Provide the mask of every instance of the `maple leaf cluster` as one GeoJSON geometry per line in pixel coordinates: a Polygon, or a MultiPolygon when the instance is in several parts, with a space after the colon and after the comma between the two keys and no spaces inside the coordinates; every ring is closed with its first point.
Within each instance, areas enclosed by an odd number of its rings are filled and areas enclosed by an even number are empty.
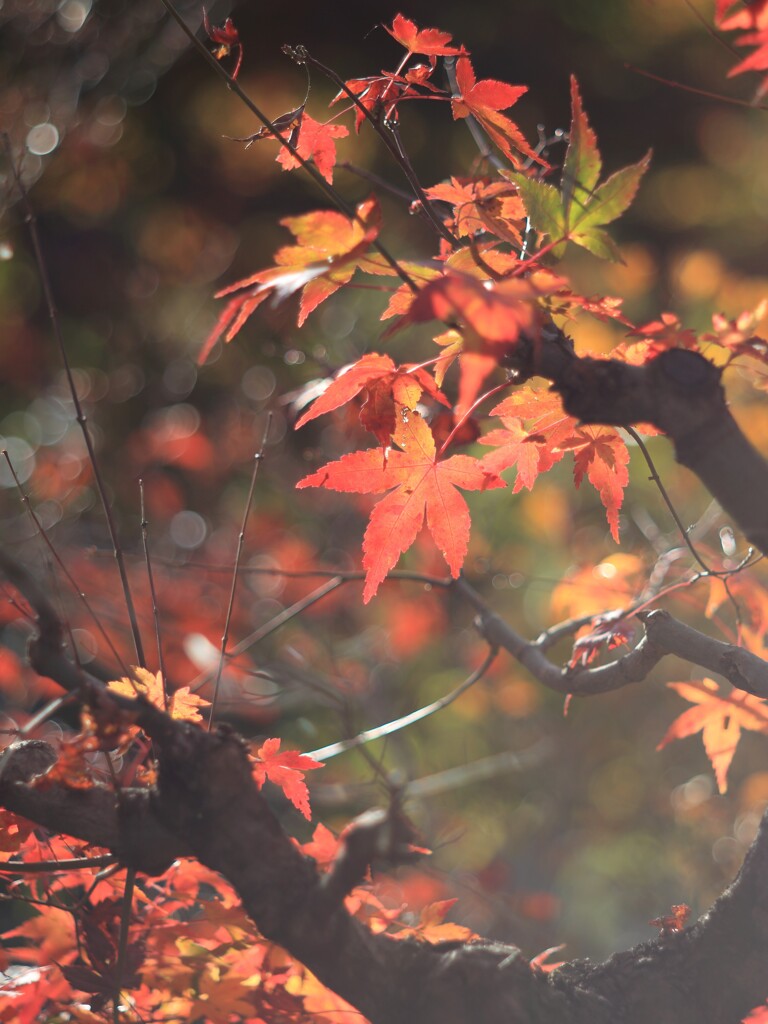
{"type": "MultiPolygon", "coordinates": [[[[571,122],[560,166],[543,144],[532,145],[507,113],[527,92],[526,86],[477,77],[470,52],[438,28],[420,28],[400,13],[385,30],[404,51],[395,69],[346,81],[330,106],[346,106],[326,123],[308,115],[305,101],[272,121],[289,143],[276,157],[286,171],[309,161],[329,185],[337,162],[337,142],[354,132],[394,133],[410,102],[435,102],[482,133],[489,146],[478,174],[454,175],[416,192],[411,211],[437,226],[433,258],[392,258],[382,241],[385,227],[379,201],[373,196],[339,210],[315,210],[280,221],[294,239],[276,251],[273,264],[219,291],[226,302],[198,357],[204,363],[217,343],[234,339],[263,304],[296,299],[298,328],[333,295],[360,282],[388,297],[380,320],[391,321],[374,348],[422,324],[437,325],[419,360],[399,363],[387,352],[369,351],[322,382],[294,425],[299,431],[320,417],[352,412],[376,443],[311,470],[295,487],[376,496],[362,540],[363,600],[367,603],[425,528],[454,578],[459,577],[470,547],[471,515],[464,492],[532,490],[543,474],[568,461],[576,489],[586,481],[600,498],[609,535],[618,542],[631,451],[618,429],[581,423],[566,412],[558,392],[519,372],[523,353],[548,344],[548,330],[585,315],[622,324],[628,332],[610,358],[640,366],[675,348],[715,354],[715,362],[766,368],[768,344],[758,333],[766,304],[733,318],[715,314],[711,331],[698,336],[670,312],[639,326],[624,317],[620,299],[577,294],[559,263],[573,245],[603,260],[621,260],[621,251],[606,229],[629,209],[648,167],[650,154],[608,176],[575,79],[571,81],[571,122]],[[447,91],[435,82],[439,59],[451,61],[455,82],[447,91]],[[350,128],[335,122],[349,114],[350,128]]],[[[278,1021],[335,1022],[354,1012],[293,959],[257,934],[228,884],[194,860],[181,860],[158,879],[137,882],[127,916],[123,875],[92,870],[33,873],[22,894],[32,903],[48,900],[43,916],[31,917],[4,935],[15,964],[30,968],[27,980],[11,978],[0,1002],[0,1020],[32,1024],[62,1007],[79,1024],[96,1024],[121,988],[134,1020],[278,1021]],[[67,909],[50,902],[50,894],[71,891],[78,897],[67,909]]],[[[38,787],[150,786],[157,780],[152,748],[126,701],[149,702],[173,718],[200,725],[210,704],[190,686],[170,688],[162,673],[136,667],[106,687],[121,703],[93,701],[82,710],[80,733],[61,739],[57,763],[34,782],[38,787]]],[[[570,669],[589,666],[605,652],[628,642],[642,561],[619,555],[601,566],[622,606],[606,612],[609,591],[594,584],[595,569],[577,570],[555,588],[552,604],[586,622],[575,641],[570,669]],[[591,596],[572,599],[589,576],[591,596]]],[[[706,679],[668,684],[691,705],[671,724],[659,747],[700,733],[721,793],[743,730],[768,733],[768,712],[762,699],[706,679]]],[[[367,882],[352,889],[344,904],[373,930],[420,941],[468,941],[473,933],[446,920],[454,902],[437,892],[403,914],[367,882]]],[[[324,765],[272,737],[251,745],[251,769],[257,787],[274,786],[307,821],[313,820],[306,775],[324,765]]],[[[4,810],[0,814],[0,859],[20,866],[106,855],[62,837],[42,837],[31,823],[4,810]]],[[[716,20],[721,29],[746,31],[737,43],[757,50],[730,73],[768,68],[768,2],[740,5],[718,0],[716,20]]],[[[215,457],[202,440],[181,450],[147,430],[136,448],[209,468],[215,457]]],[[[322,872],[331,870],[344,840],[319,823],[301,850],[322,872]]],[[[217,60],[235,59],[232,80],[244,61],[242,42],[231,19],[215,28],[204,22],[217,60]]],[[[666,937],[684,928],[689,908],[680,903],[652,922],[666,937]]],[[[740,630],[740,641],[762,658],[767,618],[740,630]]],[[[530,962],[534,971],[555,970],[551,948],[530,962]]],[[[242,143],[276,141],[266,127],[242,143]]],[[[723,599],[714,585],[708,613],[714,615],[723,599]]],[[[757,602],[745,575],[741,598],[757,602]]],[[[416,603],[399,612],[416,620],[416,603]]],[[[765,1020],[767,1011],[758,1008],[749,1020],[765,1020]]]]}
{"type": "MultiPolygon", "coordinates": [[[[394,320],[381,340],[415,325],[439,321],[443,328],[434,338],[438,353],[420,363],[396,364],[389,355],[369,351],[330,380],[294,425],[298,430],[318,417],[355,404],[361,426],[375,436],[378,446],[344,456],[305,476],[297,485],[358,494],[386,494],[373,508],[363,540],[364,601],[370,600],[391,569],[416,540],[425,524],[454,578],[460,571],[469,547],[470,513],[461,491],[503,488],[505,472],[515,470],[512,493],[533,488],[540,476],[571,455],[576,488],[586,479],[599,494],[613,539],[618,541],[624,490],[628,482],[629,448],[614,428],[584,425],[565,413],[559,396],[535,380],[518,383],[512,374],[501,380],[521,346],[543,344],[543,328],[552,319],[561,324],[583,313],[624,324],[628,334],[612,356],[639,366],[676,347],[707,354],[719,349],[726,359],[768,363],[768,344],[756,331],[766,312],[765,303],[733,320],[715,313],[712,331],[698,336],[670,313],[639,327],[623,316],[620,299],[579,296],[554,267],[571,244],[607,260],[620,260],[620,252],[606,230],[632,204],[651,154],[602,180],[602,158],[575,79],[571,80],[571,122],[560,176],[504,112],[527,92],[524,86],[477,78],[468,51],[438,29],[422,29],[400,14],[386,30],[407,51],[396,72],[348,81],[332,103],[354,98],[355,129],[396,123],[404,100],[448,98],[454,120],[472,119],[510,165],[472,177],[454,177],[425,189],[420,204],[430,202],[455,242],[440,238],[440,251],[431,263],[402,260],[395,265],[375,248],[383,225],[374,198],[360,205],[353,218],[327,210],[284,221],[299,244],[277,251],[276,266],[230,286],[220,295],[234,295],[203,347],[202,360],[223,333],[229,342],[267,295],[278,301],[299,292],[299,326],[318,305],[360,273],[375,279],[402,277],[381,318],[394,320]],[[448,96],[430,80],[439,56],[453,61],[455,86],[448,96]],[[479,408],[504,388],[512,391],[485,414],[501,425],[482,432],[479,408]],[[477,442],[491,450],[483,454],[449,454],[450,445],[477,442]],[[428,63],[412,64],[414,54],[428,58],[428,63]]],[[[720,696],[713,682],[674,684],[679,693],[698,705],[675,721],[661,745],[701,730],[721,791],[742,728],[763,730],[761,702],[748,695],[720,696]]],[[[571,665],[589,665],[603,651],[628,642],[632,632],[624,610],[597,613],[576,639],[571,665]]],[[[719,28],[752,30],[737,41],[759,49],[730,73],[763,68],[766,3],[739,5],[719,0],[715,17],[719,28]]],[[[753,378],[762,387],[764,372],[753,378]]]]}
{"type": "MultiPolygon", "coordinates": [[[[513,493],[532,488],[539,476],[571,454],[575,487],[587,480],[600,495],[612,537],[618,542],[623,494],[628,481],[629,449],[616,429],[582,425],[564,413],[559,398],[534,381],[518,382],[511,371],[524,347],[545,344],[542,332],[549,322],[564,324],[583,313],[620,322],[628,328],[627,340],[617,347],[612,357],[642,365],[672,347],[720,346],[730,355],[768,361],[768,345],[754,333],[765,307],[732,323],[716,316],[713,332],[698,338],[669,313],[653,324],[636,327],[622,314],[618,298],[591,299],[577,294],[554,267],[571,244],[607,260],[620,260],[620,252],[604,228],[626,212],[648,167],[650,154],[601,181],[602,159],[574,77],[571,81],[571,125],[558,183],[553,183],[554,169],[504,113],[526,93],[525,87],[476,78],[467,49],[452,45],[448,33],[423,28],[399,14],[386,30],[406,51],[396,72],[349,81],[332,102],[352,98],[356,131],[366,123],[379,132],[396,123],[403,100],[449,99],[454,120],[471,119],[511,165],[473,178],[455,178],[426,189],[416,208],[429,204],[447,233],[433,262],[395,261],[380,248],[382,214],[374,197],[360,204],[353,216],[325,209],[282,221],[298,243],[277,250],[275,264],[218,292],[229,300],[199,353],[202,362],[220,338],[230,341],[267,297],[276,302],[299,295],[298,324],[359,273],[379,281],[401,276],[381,319],[393,319],[382,340],[418,324],[440,321],[444,327],[433,339],[439,350],[419,363],[396,365],[389,355],[368,352],[338,374],[294,425],[299,429],[320,415],[357,403],[360,424],[374,435],[381,448],[349,455],[306,476],[297,486],[365,494],[391,492],[374,507],[363,542],[364,600],[368,601],[402,554],[416,541],[424,522],[455,577],[460,571],[469,545],[470,511],[458,491],[503,488],[502,472],[516,470],[513,493]],[[455,88],[449,95],[430,82],[438,57],[455,61],[455,88]],[[483,434],[480,409],[489,397],[506,388],[513,393],[484,414],[504,424],[483,434]],[[496,450],[486,454],[448,455],[449,445],[477,441],[496,450]],[[428,58],[428,64],[410,65],[414,53],[428,58]],[[452,410],[447,420],[436,407],[452,410]],[[531,251],[532,232],[539,246],[531,251]]],[[[287,114],[300,149],[307,114],[302,107],[287,114]]]]}
{"type": "MultiPolygon", "coordinates": [[[[367,120],[392,122],[403,99],[433,98],[440,90],[428,82],[438,56],[455,58],[457,91],[449,97],[454,119],[473,118],[514,167],[497,178],[459,179],[425,190],[425,201],[439,204],[447,231],[455,231],[463,244],[441,253],[433,266],[405,260],[394,265],[375,247],[381,231],[381,212],[373,197],[359,205],[353,217],[334,211],[318,211],[282,221],[298,243],[278,250],[274,266],[232,284],[218,294],[229,299],[200,353],[202,362],[221,336],[229,342],[266,298],[278,301],[299,294],[299,327],[318,306],[360,273],[380,279],[400,274],[402,280],[381,318],[396,318],[387,335],[421,322],[440,321],[450,329],[435,337],[440,353],[422,363],[397,365],[387,354],[368,353],[338,375],[295,424],[297,428],[352,401],[359,402],[361,426],[373,433],[381,447],[348,456],[305,477],[297,486],[369,494],[391,491],[374,509],[364,540],[365,600],[369,600],[400,556],[414,543],[425,521],[453,576],[459,573],[469,545],[469,511],[458,490],[484,490],[506,486],[499,473],[516,467],[515,493],[572,452],[576,487],[585,478],[596,488],[606,509],[611,533],[617,540],[623,491],[627,481],[628,450],[616,431],[579,425],[563,413],[557,398],[527,384],[489,412],[505,424],[480,440],[499,449],[485,456],[445,454],[451,443],[480,436],[473,415],[494,375],[513,363],[519,345],[535,343],[553,310],[570,315],[590,302],[570,291],[567,281],[546,267],[545,253],[560,256],[569,241],[614,259],[618,253],[601,226],[617,218],[632,201],[648,158],[597,185],[602,167],[595,137],[587,121],[575,81],[572,85],[573,122],[559,189],[538,179],[551,168],[503,111],[525,94],[525,87],[476,78],[466,49],[450,45],[450,36],[435,29],[422,30],[399,14],[388,31],[407,51],[396,74],[346,83],[347,96],[354,95],[357,130],[367,120]],[[520,247],[526,218],[542,239],[541,255],[526,261],[520,247]],[[453,409],[453,418],[436,443],[434,404],[453,409]],[[459,371],[455,400],[446,389],[446,376],[454,363],[459,371]],[[415,52],[430,59],[417,73],[403,72],[415,52]],[[522,171],[526,158],[538,171],[522,171]],[[522,415],[514,415],[514,402],[521,402],[522,415]]],[[[618,306],[592,305],[597,314],[622,318],[618,306]]],[[[302,109],[290,113],[294,128],[306,115],[302,109]]],[[[293,142],[299,147],[303,126],[293,142]]]]}

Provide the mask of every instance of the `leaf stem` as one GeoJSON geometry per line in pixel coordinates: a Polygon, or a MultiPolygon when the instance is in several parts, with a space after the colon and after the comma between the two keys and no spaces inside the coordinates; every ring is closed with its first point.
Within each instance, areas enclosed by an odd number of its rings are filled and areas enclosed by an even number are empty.
{"type": "MultiPolygon", "coordinates": [[[[168,13],[179,26],[195,48],[230,89],[264,126],[267,130],[294,158],[339,210],[365,229],[366,225],[356,211],[333,186],[329,184],[312,164],[298,153],[297,149],[264,113],[257,106],[237,82],[188,26],[171,0],[160,0],[168,13]]],[[[377,239],[373,239],[371,244],[409,288],[416,294],[419,289],[415,283],[383,244],[377,239]]]]}
{"type": "Polygon", "coordinates": [[[297,59],[308,63],[330,79],[352,102],[370,124],[382,140],[390,154],[401,169],[437,233],[454,247],[458,247],[458,240],[447,228],[435,211],[432,203],[426,195],[400,142],[399,136],[394,127],[388,129],[361,101],[336,72],[324,65],[310,54],[303,46],[292,51],[297,59]]]}

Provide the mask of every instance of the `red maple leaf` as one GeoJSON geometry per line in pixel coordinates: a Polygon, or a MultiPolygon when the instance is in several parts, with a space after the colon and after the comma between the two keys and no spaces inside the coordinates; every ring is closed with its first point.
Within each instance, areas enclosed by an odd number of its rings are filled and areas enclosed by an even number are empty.
{"type": "Polygon", "coordinates": [[[280,751],[281,741],[278,737],[266,740],[258,750],[254,759],[253,776],[260,789],[267,779],[282,789],[288,800],[309,820],[311,818],[308,789],[304,781],[304,772],[322,767],[324,765],[308,756],[295,751],[280,751]]]}
{"type": "Polygon", "coordinates": [[[237,30],[231,18],[227,18],[222,26],[212,26],[208,18],[207,11],[203,7],[203,18],[205,31],[211,41],[217,44],[214,55],[218,61],[228,56],[233,50],[237,52],[237,58],[235,66],[231,74],[233,80],[237,78],[242,64],[243,56],[243,47],[237,30]]]}
{"type": "Polygon", "coordinates": [[[446,94],[444,90],[429,81],[435,69],[435,57],[430,57],[430,63],[413,65],[402,74],[384,71],[378,75],[349,79],[344,84],[344,88],[339,91],[330,102],[329,107],[344,99],[349,100],[351,92],[357,101],[354,105],[355,113],[355,130],[358,134],[367,114],[372,120],[377,121],[383,116],[388,122],[397,122],[400,118],[396,107],[400,101],[407,98],[412,99],[423,97],[425,93],[417,91],[421,88],[431,94],[438,94],[443,98],[446,94]]]}
{"type": "Polygon", "coordinates": [[[568,450],[574,453],[574,482],[577,489],[585,476],[599,492],[613,537],[618,542],[618,518],[628,477],[629,453],[621,437],[609,426],[579,426],[576,420],[564,413],[560,399],[555,393],[541,394],[528,387],[516,392],[493,409],[490,414],[501,417],[505,429],[494,430],[481,439],[481,443],[495,446],[498,450],[484,457],[483,462],[493,472],[500,473],[513,466],[517,466],[517,478],[513,489],[516,493],[524,487],[532,489],[537,477],[557,463],[568,450]]]}
{"type": "Polygon", "coordinates": [[[346,80],[345,84],[346,89],[340,91],[330,102],[329,107],[343,99],[349,99],[347,89],[356,97],[360,105],[355,104],[355,130],[358,134],[366,117],[366,112],[376,121],[382,108],[383,99],[385,92],[391,105],[388,114],[397,119],[396,103],[402,90],[400,86],[393,82],[384,75],[346,80]]]}
{"type": "Polygon", "coordinates": [[[451,34],[432,28],[419,30],[414,22],[400,14],[396,14],[391,27],[383,26],[387,32],[411,53],[419,53],[433,57],[463,54],[465,49],[447,45],[452,38],[451,34]]]}
{"type": "Polygon", "coordinates": [[[223,335],[230,342],[258,306],[270,295],[279,302],[298,291],[302,291],[298,321],[299,327],[316,307],[351,279],[360,261],[379,232],[380,209],[374,197],[357,206],[357,220],[336,211],[314,211],[301,216],[283,219],[280,223],[292,232],[299,245],[281,247],[275,255],[276,265],[230,285],[216,294],[217,298],[237,293],[226,305],[203,345],[198,358],[199,363],[204,362],[217,340],[223,335]]]}
{"type": "MultiPolygon", "coordinates": [[[[348,136],[349,131],[345,126],[318,122],[305,113],[305,103],[298,107],[281,115],[272,121],[272,127],[284,136],[300,157],[307,161],[313,161],[321,175],[332,184],[334,166],[337,160],[335,139],[348,136]]],[[[279,141],[266,125],[247,137],[234,138],[230,141],[245,142],[247,150],[255,141],[270,140],[279,141]]],[[[285,170],[291,170],[301,166],[299,159],[286,146],[282,145],[277,160],[285,170]]]]}
{"type": "Polygon", "coordinates": [[[542,164],[542,160],[530,146],[516,124],[500,112],[512,106],[527,90],[527,86],[517,86],[491,79],[477,81],[469,57],[460,56],[456,64],[456,81],[460,94],[451,100],[453,116],[456,120],[473,115],[491,139],[516,168],[522,166],[521,154],[542,164]]]}
{"type": "MultiPolygon", "coordinates": [[[[750,46],[755,48],[753,53],[728,71],[728,78],[749,71],[768,71],[768,0],[752,0],[746,4],[736,3],[736,0],[717,0],[715,19],[715,23],[718,28],[725,31],[741,29],[748,29],[746,33],[738,37],[735,41],[738,46],[750,46]]],[[[755,98],[760,99],[768,89],[768,75],[764,75],[755,98]]]]}
{"type": "MultiPolygon", "coordinates": [[[[303,112],[295,144],[298,154],[306,160],[312,160],[320,173],[331,184],[333,179],[333,170],[337,160],[335,139],[349,136],[349,129],[343,125],[317,122],[309,115],[303,112]]],[[[288,149],[281,147],[277,160],[286,171],[300,167],[299,161],[288,149]]]]}
{"type": "Polygon", "coordinates": [[[569,667],[586,666],[594,662],[603,650],[612,650],[627,643],[634,632],[627,621],[626,609],[615,609],[596,616],[576,638],[569,663],[569,667]]]}
{"type": "Polygon", "coordinates": [[[384,452],[379,448],[353,453],[323,467],[299,482],[297,488],[322,487],[343,492],[372,493],[391,491],[373,509],[363,543],[366,577],[363,598],[367,604],[398,559],[414,542],[426,518],[428,529],[445,558],[454,577],[458,576],[468,548],[470,525],[469,510],[458,489],[483,490],[504,487],[504,482],[495,474],[484,468],[478,459],[460,454],[439,462],[433,436],[427,424],[417,412],[403,411],[392,441],[401,449],[384,452]]]}
{"type": "Polygon", "coordinates": [[[629,460],[629,452],[623,440],[612,428],[604,426],[584,426],[578,428],[572,437],[559,443],[562,449],[574,451],[574,484],[579,487],[585,475],[598,492],[604,507],[612,536],[618,544],[619,538],[619,513],[623,500],[624,490],[630,480],[627,468],[629,460]]]}
{"type": "Polygon", "coordinates": [[[382,445],[387,445],[396,427],[396,406],[414,409],[424,391],[443,405],[449,406],[448,401],[439,390],[430,374],[420,367],[397,367],[389,356],[370,353],[365,355],[356,363],[345,369],[332,381],[324,392],[299,419],[294,427],[298,429],[306,423],[347,403],[361,392],[365,392],[365,398],[360,413],[360,423],[375,435],[382,445]]]}
{"type": "Polygon", "coordinates": [[[674,740],[690,736],[701,731],[705,750],[713,768],[720,793],[725,793],[727,788],[727,774],[743,729],[768,733],[768,705],[764,700],[742,691],[735,691],[727,695],[721,693],[718,684],[706,677],[702,681],[667,684],[686,700],[696,705],[683,713],[672,723],[657,749],[661,749],[674,740]]]}

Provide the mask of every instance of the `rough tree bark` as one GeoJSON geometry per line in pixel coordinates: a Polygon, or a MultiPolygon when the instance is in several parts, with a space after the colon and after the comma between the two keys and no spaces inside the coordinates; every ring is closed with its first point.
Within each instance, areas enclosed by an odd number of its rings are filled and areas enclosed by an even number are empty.
{"type": "MultiPolygon", "coordinates": [[[[193,856],[228,879],[263,935],[283,946],[376,1024],[466,1024],[479,1020],[490,1024],[734,1024],[768,996],[768,814],[736,880],[703,917],[691,927],[614,955],[602,965],[577,960],[549,975],[534,969],[516,948],[490,942],[426,944],[373,934],[345,911],[343,899],[374,859],[396,863],[404,857],[409,835],[397,814],[381,812],[363,817],[351,831],[343,854],[330,873],[321,877],[284,832],[254,783],[243,742],[227,726],[208,733],[191,724],[173,720],[145,701],[118,697],[65,658],[60,622],[41,587],[7,555],[0,555],[0,568],[27,599],[37,615],[37,633],[28,650],[32,666],[89,705],[112,702],[131,715],[152,740],[159,761],[159,780],[152,790],[69,790],[60,786],[34,787],[29,782],[49,769],[56,755],[45,743],[34,741],[11,746],[0,765],[0,804],[57,832],[64,832],[113,851],[125,865],[150,874],[160,873],[178,856],[193,856]]],[[[698,475],[756,547],[768,548],[768,466],[742,435],[727,409],[718,371],[696,354],[670,351],[643,367],[576,357],[567,339],[555,330],[516,355],[518,373],[546,375],[563,397],[567,410],[585,422],[621,425],[651,421],[673,440],[678,460],[698,475]]],[[[463,579],[452,586],[478,613],[478,627],[491,645],[504,647],[545,686],[585,696],[642,680],[661,657],[670,652],[725,675],[734,685],[761,696],[768,695],[768,665],[743,651],[704,636],[659,611],[644,616],[645,635],[633,651],[609,665],[568,672],[546,658],[546,639],[528,642],[497,617],[463,579]]]]}

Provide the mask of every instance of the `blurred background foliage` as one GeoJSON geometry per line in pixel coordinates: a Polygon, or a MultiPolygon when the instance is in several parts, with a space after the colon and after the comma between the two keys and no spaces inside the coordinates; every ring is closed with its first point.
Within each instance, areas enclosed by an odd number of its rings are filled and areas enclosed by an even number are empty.
{"type": "MultiPolygon", "coordinates": [[[[274,250],[289,239],[278,219],[328,205],[301,172],[283,173],[272,142],[236,143],[259,127],[164,16],[159,0],[5,0],[0,6],[0,118],[31,194],[69,353],[128,553],[147,648],[153,622],[140,545],[138,478],[143,477],[167,668],[172,684],[211,686],[252,459],[271,409],[272,427],[252,512],[232,637],[251,646],[225,670],[222,712],[250,735],[279,735],[305,751],[400,715],[451,691],[484,657],[468,608],[420,584],[392,582],[363,610],[357,582],[340,587],[280,627],[282,613],[325,581],[262,571],[356,568],[368,500],[292,490],[307,468],[371,441],[350,418],[323,418],[294,435],[292,424],[308,383],[381,346],[383,296],[366,288],[340,292],[296,331],[294,306],[262,307],[235,342],[198,369],[195,357],[216,316],[215,289],[270,264],[274,250]]],[[[438,715],[360,753],[343,754],[312,780],[315,817],[336,828],[383,796],[383,778],[412,783],[410,811],[436,855],[419,868],[380,882],[388,900],[415,905],[457,894],[456,919],[533,952],[566,941],[566,956],[600,956],[652,934],[646,922],[682,901],[700,913],[733,875],[768,799],[765,736],[747,736],[736,753],[728,796],[719,796],[698,738],[653,751],[683,704],[662,683],[691,677],[690,667],[668,659],[643,685],[569,707],[502,656],[483,681],[438,715]]],[[[576,75],[609,172],[636,160],[653,145],[654,162],[632,209],[615,229],[626,263],[602,264],[586,254],[569,256],[565,268],[583,293],[622,296],[628,317],[642,324],[667,309],[701,332],[717,310],[733,317],[768,294],[768,120],[750,103],[752,83],[725,77],[737,58],[707,28],[714,4],[697,0],[518,0],[505,4],[413,1],[403,12],[419,24],[448,30],[471,50],[478,75],[531,86],[515,111],[528,137],[568,126],[568,77],[576,75]],[[713,99],[645,77],[642,71],[720,95],[713,99]]],[[[530,493],[492,492],[473,499],[473,537],[466,572],[497,609],[530,637],[562,617],[627,605],[654,575],[656,587],[689,577],[692,564],[637,452],[617,552],[593,496],[573,490],[564,463],[530,493]]],[[[102,515],[50,330],[20,205],[6,160],[1,177],[8,202],[0,231],[0,435],[34,508],[102,623],[129,658],[126,626],[102,515]]],[[[394,67],[400,50],[380,26],[398,11],[386,5],[212,3],[212,24],[233,15],[246,49],[241,84],[272,117],[296,107],[305,95],[305,74],[280,53],[282,43],[301,43],[346,79],[394,67]]],[[[405,107],[402,135],[424,186],[470,171],[476,156],[470,136],[441,103],[405,107]]],[[[50,582],[67,612],[81,659],[111,660],[96,627],[55,570],[22,507],[9,468],[0,463],[0,531],[50,582]]],[[[691,477],[676,468],[664,440],[651,446],[674,502],[707,558],[738,558],[743,547],[691,477]]],[[[6,716],[22,722],[49,691],[24,670],[18,609],[7,603],[1,621],[16,650],[0,662],[6,716]]],[[[365,198],[371,185],[341,165],[345,160],[402,187],[395,169],[366,128],[342,142],[334,182],[350,202],[365,198]]],[[[405,203],[384,195],[384,239],[401,257],[429,257],[435,241],[405,203]]],[[[728,601],[704,615],[711,588],[702,581],[660,602],[695,625],[732,640],[737,616],[728,601]]],[[[735,370],[726,379],[741,421],[757,444],[768,441],[764,404],[735,370]]],[[[741,614],[762,639],[765,625],[759,567],[743,588],[741,614]]],[[[606,351],[620,338],[614,326],[585,319],[573,329],[583,349],[606,351]]],[[[410,331],[385,344],[401,359],[428,358],[429,334],[410,331]]],[[[313,74],[308,111],[321,120],[334,89],[313,74]]],[[[426,542],[403,565],[443,574],[442,562],[426,542]]],[[[194,26],[202,19],[199,3],[178,3],[194,26]]]]}

